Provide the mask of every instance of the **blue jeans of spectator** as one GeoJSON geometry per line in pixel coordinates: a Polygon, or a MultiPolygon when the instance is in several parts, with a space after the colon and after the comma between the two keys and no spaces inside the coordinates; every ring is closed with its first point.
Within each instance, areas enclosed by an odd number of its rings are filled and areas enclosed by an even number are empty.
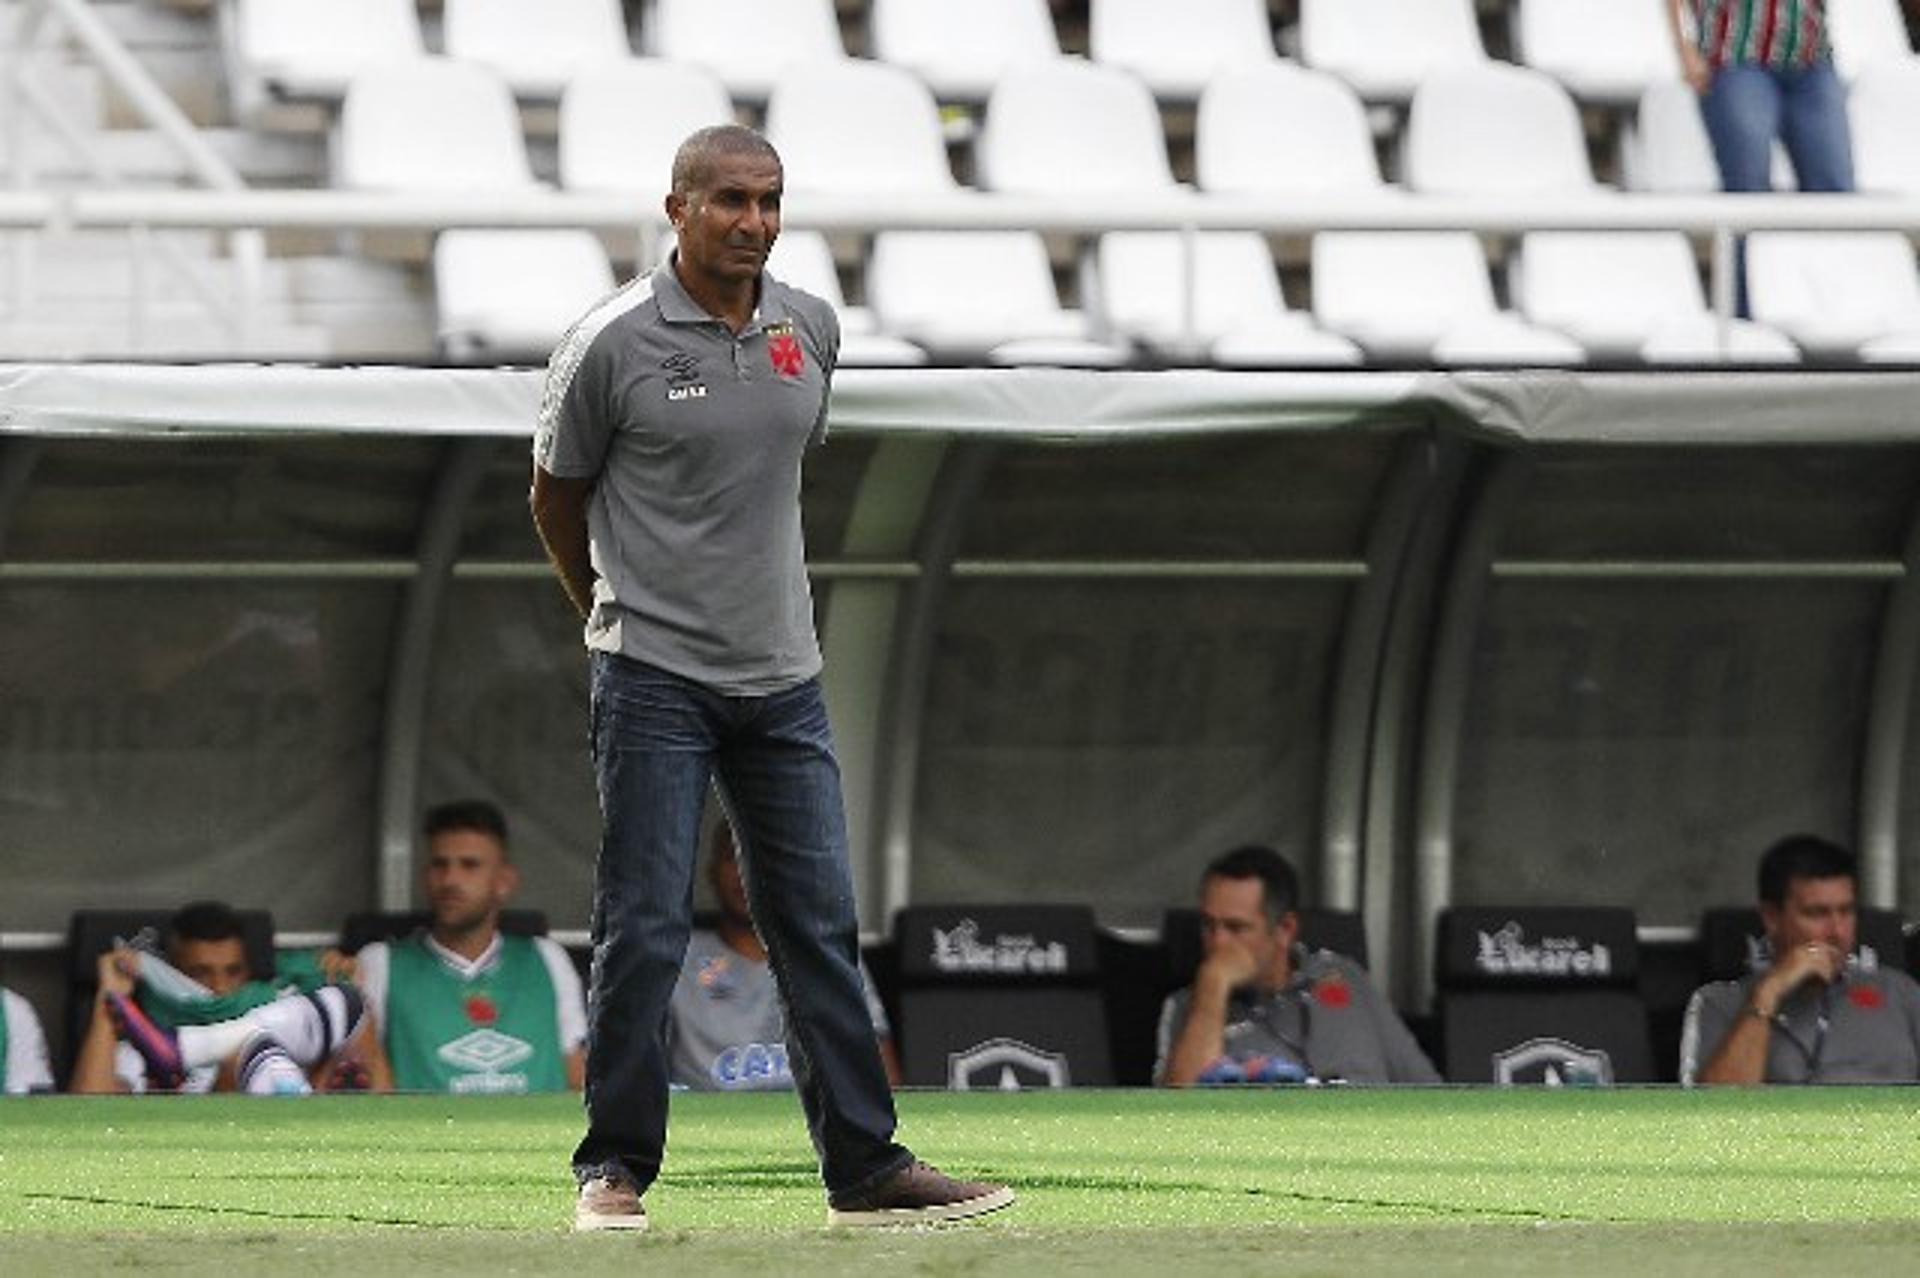
{"type": "Polygon", "coordinates": [[[892,1140],[896,1114],[858,974],[858,937],[839,773],[818,679],[763,697],[732,697],[623,655],[591,655],[591,737],[603,822],[596,872],[585,1094],[588,1129],[572,1159],[577,1179],[614,1174],[644,1191],[658,1174],[666,1140],[669,1082],[666,1036],[670,997],[689,941],[697,844],[709,783],[717,775],[722,799],[733,822],[749,903],[786,1009],[789,1061],[829,1193],[857,1192],[906,1165],[911,1155],[892,1140]]]}
{"type": "MultiPolygon", "coordinates": [[[[1854,187],[1845,91],[1830,61],[1823,60],[1800,69],[1775,69],[1753,65],[1729,65],[1717,70],[1700,104],[1725,191],[1743,193],[1771,191],[1772,148],[1776,137],[1784,143],[1803,192],[1847,192],[1854,187]]],[[[1744,252],[1737,255],[1736,294],[1739,314],[1747,315],[1744,252]]]]}

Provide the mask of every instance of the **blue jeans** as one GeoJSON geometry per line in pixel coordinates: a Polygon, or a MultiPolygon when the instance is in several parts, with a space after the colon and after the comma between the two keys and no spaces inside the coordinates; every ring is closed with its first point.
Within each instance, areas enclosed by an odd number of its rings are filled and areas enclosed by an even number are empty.
{"type": "MultiPolygon", "coordinates": [[[[1845,90],[1829,60],[1797,70],[1779,70],[1753,65],[1727,65],[1716,72],[1700,104],[1725,192],[1747,193],[1771,191],[1772,144],[1777,136],[1785,144],[1802,192],[1848,192],[1854,188],[1845,90]]],[[[1749,316],[1743,244],[1735,256],[1735,300],[1737,315],[1749,316]]]]}
{"type": "Polygon", "coordinates": [[[896,1114],[859,978],[857,927],[838,768],[818,679],[764,697],[731,697],[636,660],[597,651],[591,658],[591,737],[603,822],[596,872],[585,1103],[589,1128],[572,1157],[577,1179],[616,1175],[644,1191],[658,1175],[666,1139],[669,1084],[665,1038],[671,994],[689,941],[697,843],[708,786],[715,775],[735,831],[749,903],[785,1007],[791,1069],[829,1194],[856,1193],[907,1164],[911,1155],[892,1140],[896,1114]]]}

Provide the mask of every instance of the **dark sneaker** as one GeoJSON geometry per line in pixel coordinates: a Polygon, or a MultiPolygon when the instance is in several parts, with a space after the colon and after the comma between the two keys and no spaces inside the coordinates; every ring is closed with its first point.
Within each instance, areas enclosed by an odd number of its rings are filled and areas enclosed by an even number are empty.
{"type": "Polygon", "coordinates": [[[186,1071],[175,1036],[155,1024],[131,997],[110,991],[104,996],[107,1011],[120,1037],[133,1046],[146,1065],[148,1086],[157,1090],[175,1090],[185,1081],[186,1071]]]}
{"type": "Polygon", "coordinates": [[[608,1231],[643,1231],[649,1228],[649,1222],[639,1194],[626,1180],[611,1176],[599,1176],[580,1184],[576,1208],[574,1229],[581,1232],[608,1231]]]}
{"type": "Polygon", "coordinates": [[[1014,1203],[1015,1193],[1005,1185],[958,1181],[917,1160],[899,1172],[860,1194],[830,1199],[828,1218],[831,1225],[864,1226],[909,1225],[961,1220],[1002,1209],[1014,1203]]]}

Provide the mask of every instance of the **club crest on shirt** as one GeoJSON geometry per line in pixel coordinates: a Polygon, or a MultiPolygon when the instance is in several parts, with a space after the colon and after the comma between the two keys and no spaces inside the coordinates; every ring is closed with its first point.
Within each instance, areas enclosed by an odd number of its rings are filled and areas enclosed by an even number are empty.
{"type": "Polygon", "coordinates": [[[700,379],[699,360],[690,354],[676,353],[666,358],[663,363],[667,381],[666,400],[670,402],[704,399],[708,389],[700,379]]]}
{"type": "Polygon", "coordinates": [[[790,321],[780,321],[766,326],[770,362],[775,371],[786,377],[799,377],[804,368],[804,352],[790,321]]]}

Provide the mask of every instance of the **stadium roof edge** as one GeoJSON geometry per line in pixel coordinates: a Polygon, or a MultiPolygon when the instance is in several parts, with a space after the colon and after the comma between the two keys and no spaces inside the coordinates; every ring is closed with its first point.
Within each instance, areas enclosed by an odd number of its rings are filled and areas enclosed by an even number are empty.
{"type": "MultiPolygon", "coordinates": [[[[836,378],[832,429],[851,434],[930,434],[1072,444],[1240,433],[1446,426],[1489,440],[1549,444],[1736,444],[1889,443],[1920,439],[1920,371],[1810,371],[1586,372],[1552,371],[1363,372],[1101,371],[1032,369],[844,369],[836,378]]],[[[0,365],[0,437],[150,437],[315,435],[530,436],[541,394],[542,370],[269,364],[22,364],[0,365]]]]}

